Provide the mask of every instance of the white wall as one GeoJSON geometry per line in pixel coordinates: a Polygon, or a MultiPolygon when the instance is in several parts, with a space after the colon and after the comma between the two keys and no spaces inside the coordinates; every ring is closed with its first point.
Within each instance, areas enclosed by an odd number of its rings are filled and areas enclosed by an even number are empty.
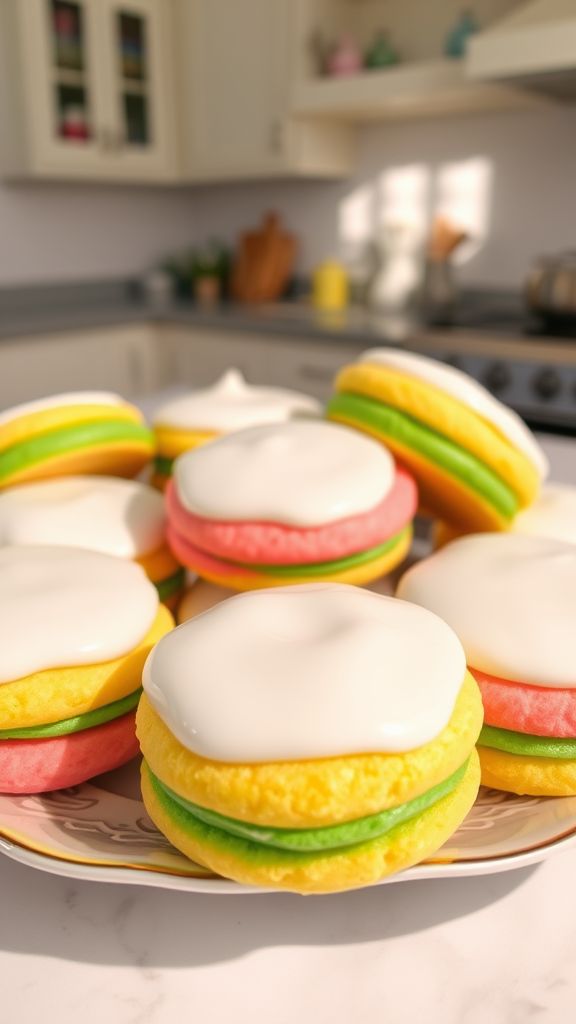
{"type": "MultiPolygon", "coordinates": [[[[348,197],[361,195],[364,186],[376,193],[376,208],[372,208],[372,224],[379,215],[378,201],[384,175],[394,179],[395,170],[415,167],[429,177],[430,188],[426,203],[428,215],[438,199],[438,179],[447,166],[459,165],[465,180],[476,169],[487,169],[489,177],[484,235],[476,246],[468,246],[461,272],[464,280],[485,285],[518,286],[535,255],[566,248],[576,249],[576,109],[483,115],[374,126],[362,130],[360,165],[354,180],[336,184],[296,183],[237,186],[224,190],[202,189],[193,221],[199,233],[211,231],[233,237],[240,228],[258,217],[263,207],[278,207],[302,241],[301,264],[307,269],[326,256],[340,251],[339,218],[348,197]]],[[[470,202],[474,197],[466,194],[459,199],[470,202]]],[[[462,205],[456,196],[456,213],[462,205]]]]}
{"type": "Polygon", "coordinates": [[[357,197],[351,226],[363,216],[369,227],[382,215],[382,197],[399,197],[402,217],[413,198],[421,216],[428,215],[438,202],[440,175],[455,193],[456,210],[475,220],[479,241],[465,251],[462,278],[479,284],[518,286],[535,254],[576,246],[576,109],[556,109],[550,112],[488,115],[370,127],[361,132],[359,169],[353,180],[341,183],[280,182],[168,190],[82,186],[0,185],[0,285],[127,274],[143,269],[159,255],[213,234],[234,240],[241,229],[255,222],[266,208],[278,208],[301,240],[301,266],[307,270],[326,255],[340,252],[339,219],[351,196],[357,197]],[[474,192],[475,180],[487,182],[484,224],[482,196],[474,192]]]}
{"type": "Polygon", "coordinates": [[[165,252],[188,245],[194,234],[193,214],[194,206],[189,189],[184,190],[82,185],[24,185],[0,182],[0,286],[25,283],[128,275],[145,268],[165,252]]]}

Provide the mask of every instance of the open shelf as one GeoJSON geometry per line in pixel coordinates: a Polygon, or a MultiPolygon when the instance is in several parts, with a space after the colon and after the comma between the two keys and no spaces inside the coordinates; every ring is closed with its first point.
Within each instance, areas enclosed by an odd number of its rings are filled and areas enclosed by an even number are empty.
{"type": "Polygon", "coordinates": [[[292,113],[297,116],[329,118],[342,121],[357,122],[504,109],[528,109],[549,105],[550,101],[543,97],[518,88],[472,80],[467,77],[464,62],[446,59],[397,65],[387,69],[366,71],[343,77],[321,77],[300,81],[294,87],[292,98],[292,113]]]}

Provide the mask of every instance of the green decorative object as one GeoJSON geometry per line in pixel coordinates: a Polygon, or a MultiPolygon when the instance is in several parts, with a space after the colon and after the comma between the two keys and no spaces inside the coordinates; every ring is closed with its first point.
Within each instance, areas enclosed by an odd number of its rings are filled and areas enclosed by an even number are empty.
{"type": "Polygon", "coordinates": [[[364,62],[366,69],[380,69],[392,66],[399,62],[399,57],[397,52],[392,45],[386,32],[380,31],[377,35],[365,54],[364,62]]]}
{"type": "Polygon", "coordinates": [[[468,10],[464,10],[461,14],[448,33],[445,40],[444,49],[445,56],[455,59],[464,58],[469,38],[479,30],[479,25],[473,13],[468,10]]]}

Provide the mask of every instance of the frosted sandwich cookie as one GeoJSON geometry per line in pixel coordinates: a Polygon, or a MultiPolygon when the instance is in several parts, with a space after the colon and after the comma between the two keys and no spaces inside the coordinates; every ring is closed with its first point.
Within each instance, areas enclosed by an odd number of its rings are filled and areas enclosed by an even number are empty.
{"type": "Polygon", "coordinates": [[[458,633],[466,652],[469,669],[481,688],[486,721],[478,742],[484,785],[521,794],[560,796],[576,794],[576,654],[575,631],[576,588],[576,547],[557,541],[525,536],[492,534],[460,538],[405,573],[398,591],[399,596],[417,603],[441,616],[458,633]]]}
{"type": "Polygon", "coordinates": [[[138,565],[100,553],[65,547],[13,547],[0,549],[0,620],[2,631],[0,655],[0,793],[34,793],[73,786],[121,765],[137,755],[134,716],[140,693],[143,664],[152,647],[174,624],[168,610],[159,603],[157,592],[138,565]]]}
{"type": "Polygon", "coordinates": [[[172,554],[166,542],[166,518],[163,499],[156,490],[144,484],[113,477],[93,476],[71,476],[16,486],[0,493],[0,545],[59,545],[85,548],[138,562],[156,587],[162,601],[172,607],[177,601],[184,585],[184,571],[172,554]]]}
{"type": "MultiPolygon", "coordinates": [[[[511,527],[512,532],[523,535],[544,537],[576,544],[576,487],[564,484],[550,482],[544,485],[538,497],[532,505],[518,514],[511,527]]],[[[451,529],[446,523],[437,523],[435,530],[435,547],[441,547],[462,534],[458,531],[451,529]]]]}
{"type": "Polygon", "coordinates": [[[319,420],[301,420],[236,432],[179,457],[167,493],[168,539],[176,558],[203,578],[229,589],[240,590],[321,580],[362,584],[378,578],[402,562],[410,545],[417,498],[415,484],[407,472],[397,468],[391,455],[374,441],[344,427],[319,420]]]}
{"type": "Polygon", "coordinates": [[[336,378],[336,394],[329,403],[327,413],[330,418],[357,428],[382,440],[415,476],[423,506],[428,512],[461,532],[500,531],[508,529],[517,513],[534,502],[547,469],[546,459],[534,436],[519,417],[470,377],[455,368],[413,353],[383,348],[366,351],[355,364],[345,367],[336,378]]]}
{"type": "Polygon", "coordinates": [[[163,489],[171,475],[175,457],[219,436],[256,425],[286,421],[297,416],[317,416],[320,412],[320,404],[313,398],[288,389],[248,385],[238,370],[230,369],[211,387],[190,392],[163,405],[156,412],[153,422],[157,445],[153,483],[163,489]]]}
{"type": "Polygon", "coordinates": [[[117,395],[105,392],[81,392],[57,395],[20,405],[0,413],[0,488],[34,480],[73,474],[106,474],[129,477],[135,476],[152,457],[154,449],[153,433],[147,428],[140,411],[117,395]]]}
{"type": "Polygon", "coordinates": [[[241,882],[307,893],[333,892],[371,884],[433,854],[457,828],[475,799],[480,779],[475,744],[483,715],[478,688],[466,670],[464,653],[454,633],[438,618],[413,605],[350,586],[311,585],[237,595],[183,625],[157,645],[146,664],[136,727],[144,756],[142,786],[145,805],[154,822],[179,850],[217,873],[241,882]]]}

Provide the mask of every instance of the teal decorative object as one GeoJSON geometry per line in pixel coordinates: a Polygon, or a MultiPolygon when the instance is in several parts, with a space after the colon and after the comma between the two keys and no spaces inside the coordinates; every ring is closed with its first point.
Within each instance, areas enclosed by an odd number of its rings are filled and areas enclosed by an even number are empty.
{"type": "Polygon", "coordinates": [[[364,66],[368,69],[379,69],[391,66],[398,63],[399,59],[398,54],[392,45],[386,32],[380,31],[377,35],[365,54],[364,61],[364,66]]]}
{"type": "Polygon", "coordinates": [[[444,48],[444,52],[447,57],[457,59],[464,57],[470,36],[477,32],[480,27],[473,13],[468,10],[464,10],[461,14],[446,36],[444,48]]]}

